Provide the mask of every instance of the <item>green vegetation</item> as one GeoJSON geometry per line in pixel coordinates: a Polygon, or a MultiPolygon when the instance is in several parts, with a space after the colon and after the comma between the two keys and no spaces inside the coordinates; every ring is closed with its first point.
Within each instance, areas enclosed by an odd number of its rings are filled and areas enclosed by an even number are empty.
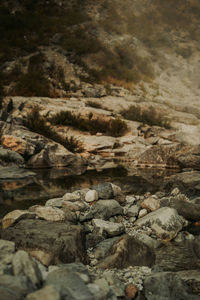
{"type": "Polygon", "coordinates": [[[79,115],[76,115],[70,111],[61,111],[53,116],[48,120],[54,125],[58,125],[71,126],[78,129],[82,131],[87,131],[91,133],[91,134],[95,134],[98,132],[113,136],[122,136],[127,130],[127,126],[125,122],[119,118],[111,119],[107,120],[105,119],[93,118],[93,113],[89,114],[88,118],[84,118],[79,115]]]}
{"type": "Polygon", "coordinates": [[[143,109],[139,106],[138,105],[136,106],[133,105],[126,110],[121,111],[121,115],[125,118],[129,120],[141,122],[145,124],[147,124],[151,126],[158,126],[163,127],[167,129],[170,129],[170,121],[164,116],[159,112],[158,112],[151,106],[145,109],[143,109]]]}
{"type": "Polygon", "coordinates": [[[84,150],[83,146],[81,141],[72,136],[64,138],[57,134],[51,127],[47,125],[46,120],[41,116],[39,112],[40,110],[39,106],[35,106],[29,113],[27,116],[26,120],[24,121],[24,125],[30,130],[34,132],[38,133],[62,145],[68,150],[72,152],[83,152],[84,150]]]}

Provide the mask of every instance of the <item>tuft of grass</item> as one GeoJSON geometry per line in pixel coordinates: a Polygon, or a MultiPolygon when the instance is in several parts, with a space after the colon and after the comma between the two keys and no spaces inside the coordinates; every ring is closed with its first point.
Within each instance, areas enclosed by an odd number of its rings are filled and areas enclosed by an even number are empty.
{"type": "Polygon", "coordinates": [[[119,118],[112,119],[106,120],[105,119],[93,118],[93,115],[91,114],[88,115],[88,118],[84,118],[79,115],[76,115],[70,111],[61,111],[53,116],[48,120],[54,125],[58,125],[71,126],[78,129],[82,131],[87,131],[91,133],[91,134],[95,134],[98,132],[113,136],[122,136],[127,130],[127,126],[125,122],[119,118]]]}
{"type": "Polygon", "coordinates": [[[170,122],[165,116],[155,110],[154,107],[150,106],[150,107],[144,110],[139,106],[137,104],[136,106],[132,105],[129,109],[121,111],[121,115],[126,119],[134,121],[143,122],[141,123],[147,124],[151,126],[158,126],[163,127],[167,129],[171,129],[170,122]]]}
{"type": "Polygon", "coordinates": [[[45,119],[41,116],[39,112],[40,110],[39,106],[34,106],[27,116],[26,120],[24,121],[24,125],[30,130],[37,133],[42,135],[62,145],[68,150],[72,152],[76,152],[79,153],[84,151],[83,145],[82,142],[73,136],[68,137],[64,138],[57,134],[51,127],[47,125],[45,119]]]}

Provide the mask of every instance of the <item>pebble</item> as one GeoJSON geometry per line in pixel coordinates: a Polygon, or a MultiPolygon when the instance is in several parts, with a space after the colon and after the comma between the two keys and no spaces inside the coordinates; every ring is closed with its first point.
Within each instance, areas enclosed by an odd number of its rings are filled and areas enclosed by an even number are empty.
{"type": "Polygon", "coordinates": [[[147,215],[147,213],[148,213],[146,209],[141,209],[138,216],[140,218],[145,217],[143,216],[147,215]]]}

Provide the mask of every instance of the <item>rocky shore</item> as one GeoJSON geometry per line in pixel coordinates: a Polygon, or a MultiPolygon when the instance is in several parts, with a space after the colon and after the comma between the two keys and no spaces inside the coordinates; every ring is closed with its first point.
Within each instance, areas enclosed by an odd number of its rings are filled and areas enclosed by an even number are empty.
{"type": "Polygon", "coordinates": [[[29,300],[58,299],[99,299],[135,299],[139,300],[172,299],[200,299],[200,240],[197,234],[189,229],[192,225],[198,225],[200,206],[198,197],[190,197],[180,191],[177,187],[165,192],[158,192],[154,194],[146,193],[142,195],[126,195],[119,186],[107,182],[65,194],[59,198],[49,199],[44,206],[35,205],[26,210],[16,210],[5,215],[1,222],[0,241],[0,283],[1,299],[25,299],[29,300]]]}

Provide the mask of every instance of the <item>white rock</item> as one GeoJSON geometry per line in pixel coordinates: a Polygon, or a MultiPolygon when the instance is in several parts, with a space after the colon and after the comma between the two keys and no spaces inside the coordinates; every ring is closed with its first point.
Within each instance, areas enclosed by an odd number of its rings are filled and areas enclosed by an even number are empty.
{"type": "Polygon", "coordinates": [[[99,200],[98,199],[98,192],[95,190],[90,190],[86,193],[85,197],[85,201],[87,202],[91,202],[99,200]]]}
{"type": "Polygon", "coordinates": [[[141,209],[143,210],[140,210],[138,217],[141,218],[147,215],[147,213],[148,213],[146,209],[141,209]]]}
{"type": "Polygon", "coordinates": [[[63,196],[63,200],[68,201],[72,201],[73,202],[81,200],[81,196],[79,194],[75,193],[67,193],[63,196]]]}
{"type": "Polygon", "coordinates": [[[110,237],[118,235],[124,232],[125,230],[125,228],[123,224],[119,223],[115,223],[107,221],[106,221],[99,219],[94,219],[93,218],[92,223],[95,227],[100,229],[101,232],[105,231],[110,237]]]}
{"type": "Polygon", "coordinates": [[[114,197],[117,196],[121,195],[122,193],[121,188],[120,187],[116,185],[111,183],[112,188],[114,197]]]}

